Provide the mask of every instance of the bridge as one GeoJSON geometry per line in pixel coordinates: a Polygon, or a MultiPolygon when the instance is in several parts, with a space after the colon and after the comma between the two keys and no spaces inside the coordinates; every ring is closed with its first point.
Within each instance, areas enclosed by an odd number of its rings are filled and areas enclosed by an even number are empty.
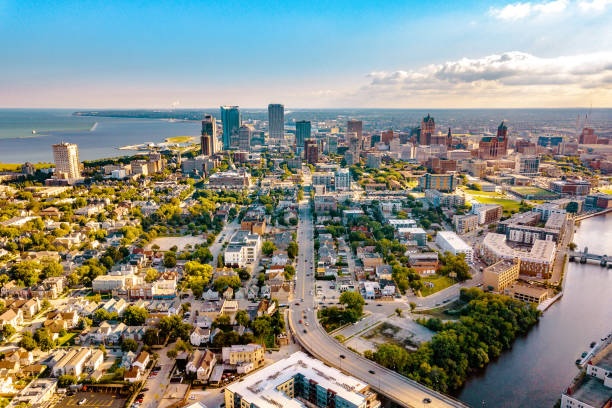
{"type": "Polygon", "coordinates": [[[599,262],[601,267],[605,267],[612,268],[612,258],[610,258],[606,255],[600,255],[589,253],[588,248],[586,246],[582,252],[576,251],[569,251],[569,261],[574,262],[578,261],[583,264],[588,261],[592,261],[599,262]]]}

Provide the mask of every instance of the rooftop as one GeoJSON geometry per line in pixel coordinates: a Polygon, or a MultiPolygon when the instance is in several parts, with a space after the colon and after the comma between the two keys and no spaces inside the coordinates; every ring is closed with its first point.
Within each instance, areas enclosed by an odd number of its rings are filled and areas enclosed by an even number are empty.
{"type": "Polygon", "coordinates": [[[498,274],[505,272],[516,264],[514,261],[510,260],[502,260],[486,268],[486,271],[491,273],[498,274]]]}
{"type": "Polygon", "coordinates": [[[585,376],[583,383],[575,390],[571,397],[582,402],[594,407],[604,407],[606,403],[610,400],[611,389],[603,385],[602,381],[594,377],[589,376],[585,376]]]}
{"type": "Polygon", "coordinates": [[[362,405],[366,397],[359,392],[369,385],[354,378],[346,375],[334,368],[329,367],[320,361],[309,357],[304,352],[297,352],[288,357],[262,369],[254,374],[245,377],[243,381],[235,383],[227,387],[227,390],[240,395],[247,401],[256,407],[273,406],[286,408],[303,407],[302,403],[290,397],[276,388],[297,376],[301,375],[310,380],[314,380],[322,388],[332,390],[340,397],[356,405],[362,405]]]}
{"type": "Polygon", "coordinates": [[[455,233],[451,231],[440,231],[436,234],[446,241],[450,245],[457,250],[471,250],[472,248],[455,233]]]}

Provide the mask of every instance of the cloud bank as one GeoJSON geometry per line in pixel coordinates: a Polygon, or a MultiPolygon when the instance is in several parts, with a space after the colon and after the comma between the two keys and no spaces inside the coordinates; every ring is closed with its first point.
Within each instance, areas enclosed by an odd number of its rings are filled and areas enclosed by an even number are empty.
{"type": "Polygon", "coordinates": [[[467,100],[486,105],[488,100],[494,100],[506,106],[540,99],[544,103],[557,102],[550,106],[561,106],[568,102],[569,106],[586,105],[594,101],[580,99],[597,97],[596,105],[609,105],[612,101],[612,52],[604,52],[549,58],[538,57],[524,52],[512,51],[474,59],[464,58],[439,64],[433,64],[414,70],[382,71],[369,73],[370,83],[361,89],[359,94],[375,98],[390,98],[427,101],[429,97],[447,97],[454,100],[467,100]]]}
{"type": "Polygon", "coordinates": [[[612,5],[612,0],[579,0],[575,1],[565,0],[552,0],[554,1],[534,2],[517,2],[508,4],[503,7],[491,7],[488,14],[497,19],[507,21],[515,21],[538,17],[544,17],[574,13],[600,13],[605,11],[608,6],[612,5]]]}

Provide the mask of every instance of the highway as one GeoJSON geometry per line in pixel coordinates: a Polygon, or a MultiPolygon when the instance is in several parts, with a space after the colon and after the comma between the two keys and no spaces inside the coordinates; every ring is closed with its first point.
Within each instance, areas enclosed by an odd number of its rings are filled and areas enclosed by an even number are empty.
{"type": "Polygon", "coordinates": [[[411,408],[432,407],[468,407],[461,402],[436,392],[422,385],[359,355],[350,351],[326,333],[316,319],[314,266],[314,242],[312,216],[307,201],[301,201],[299,208],[300,214],[298,228],[298,237],[299,253],[297,265],[296,300],[290,305],[289,322],[295,338],[307,351],[315,357],[369,384],[374,389],[402,406],[411,408]]]}

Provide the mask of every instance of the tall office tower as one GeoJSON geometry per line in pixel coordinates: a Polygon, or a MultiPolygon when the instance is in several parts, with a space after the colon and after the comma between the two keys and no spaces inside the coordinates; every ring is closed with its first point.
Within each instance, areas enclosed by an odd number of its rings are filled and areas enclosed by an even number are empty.
{"type": "Polygon", "coordinates": [[[238,135],[238,147],[240,151],[244,151],[249,152],[250,150],[251,144],[252,128],[248,126],[244,125],[239,128],[238,135]]]}
{"type": "Polygon", "coordinates": [[[55,174],[55,178],[68,179],[77,179],[81,177],[79,166],[78,148],[76,144],[63,142],[61,143],[52,145],[55,164],[56,165],[55,174]]]}
{"type": "Polygon", "coordinates": [[[309,121],[302,120],[296,122],[296,151],[299,152],[303,150],[305,140],[311,139],[311,122],[309,121]]]}
{"type": "Polygon", "coordinates": [[[216,136],[217,132],[216,121],[213,115],[206,114],[203,121],[202,119],[201,142],[201,155],[214,155],[217,149],[216,136]]]}
{"type": "Polygon", "coordinates": [[[451,148],[453,144],[453,140],[450,126],[448,129],[448,130],[446,142],[447,147],[450,148],[451,148]]]}
{"type": "Polygon", "coordinates": [[[354,134],[356,134],[357,140],[358,138],[359,147],[359,151],[360,151],[364,148],[363,143],[363,122],[359,120],[349,120],[347,123],[347,135],[354,134]]]}
{"type": "Polygon", "coordinates": [[[351,177],[349,169],[341,168],[336,171],[335,176],[335,189],[338,191],[345,191],[350,190],[351,186],[351,177]]]}
{"type": "Polygon", "coordinates": [[[429,114],[423,118],[421,125],[420,133],[419,138],[419,145],[430,145],[431,143],[432,136],[435,130],[435,122],[433,116],[432,118],[429,114]]]}
{"type": "Polygon", "coordinates": [[[355,158],[359,158],[361,150],[361,140],[356,132],[352,132],[347,134],[348,144],[349,151],[352,153],[355,158]]]}
{"type": "Polygon", "coordinates": [[[394,133],[392,129],[387,130],[381,132],[381,139],[380,141],[388,145],[389,145],[394,136],[394,133]]]}
{"type": "Polygon", "coordinates": [[[270,143],[279,146],[283,144],[284,138],[284,105],[280,104],[269,104],[268,107],[269,133],[270,143]]]}
{"type": "Polygon", "coordinates": [[[239,127],[241,126],[241,118],[239,108],[238,106],[220,106],[223,131],[222,139],[223,143],[223,149],[226,150],[230,148],[232,144],[232,135],[237,136],[239,127]]]}
{"type": "Polygon", "coordinates": [[[507,136],[508,130],[507,126],[502,121],[498,128],[496,137],[483,137],[479,144],[479,157],[483,159],[494,159],[503,157],[507,154],[508,140],[507,136]]]}
{"type": "Polygon", "coordinates": [[[329,154],[337,154],[338,148],[338,138],[339,137],[331,135],[327,137],[328,153],[329,154]]]}
{"type": "Polygon", "coordinates": [[[313,139],[310,139],[305,141],[305,151],[304,149],[305,154],[304,156],[305,160],[308,164],[312,164],[315,165],[318,161],[318,148],[317,141],[313,139]]]}

